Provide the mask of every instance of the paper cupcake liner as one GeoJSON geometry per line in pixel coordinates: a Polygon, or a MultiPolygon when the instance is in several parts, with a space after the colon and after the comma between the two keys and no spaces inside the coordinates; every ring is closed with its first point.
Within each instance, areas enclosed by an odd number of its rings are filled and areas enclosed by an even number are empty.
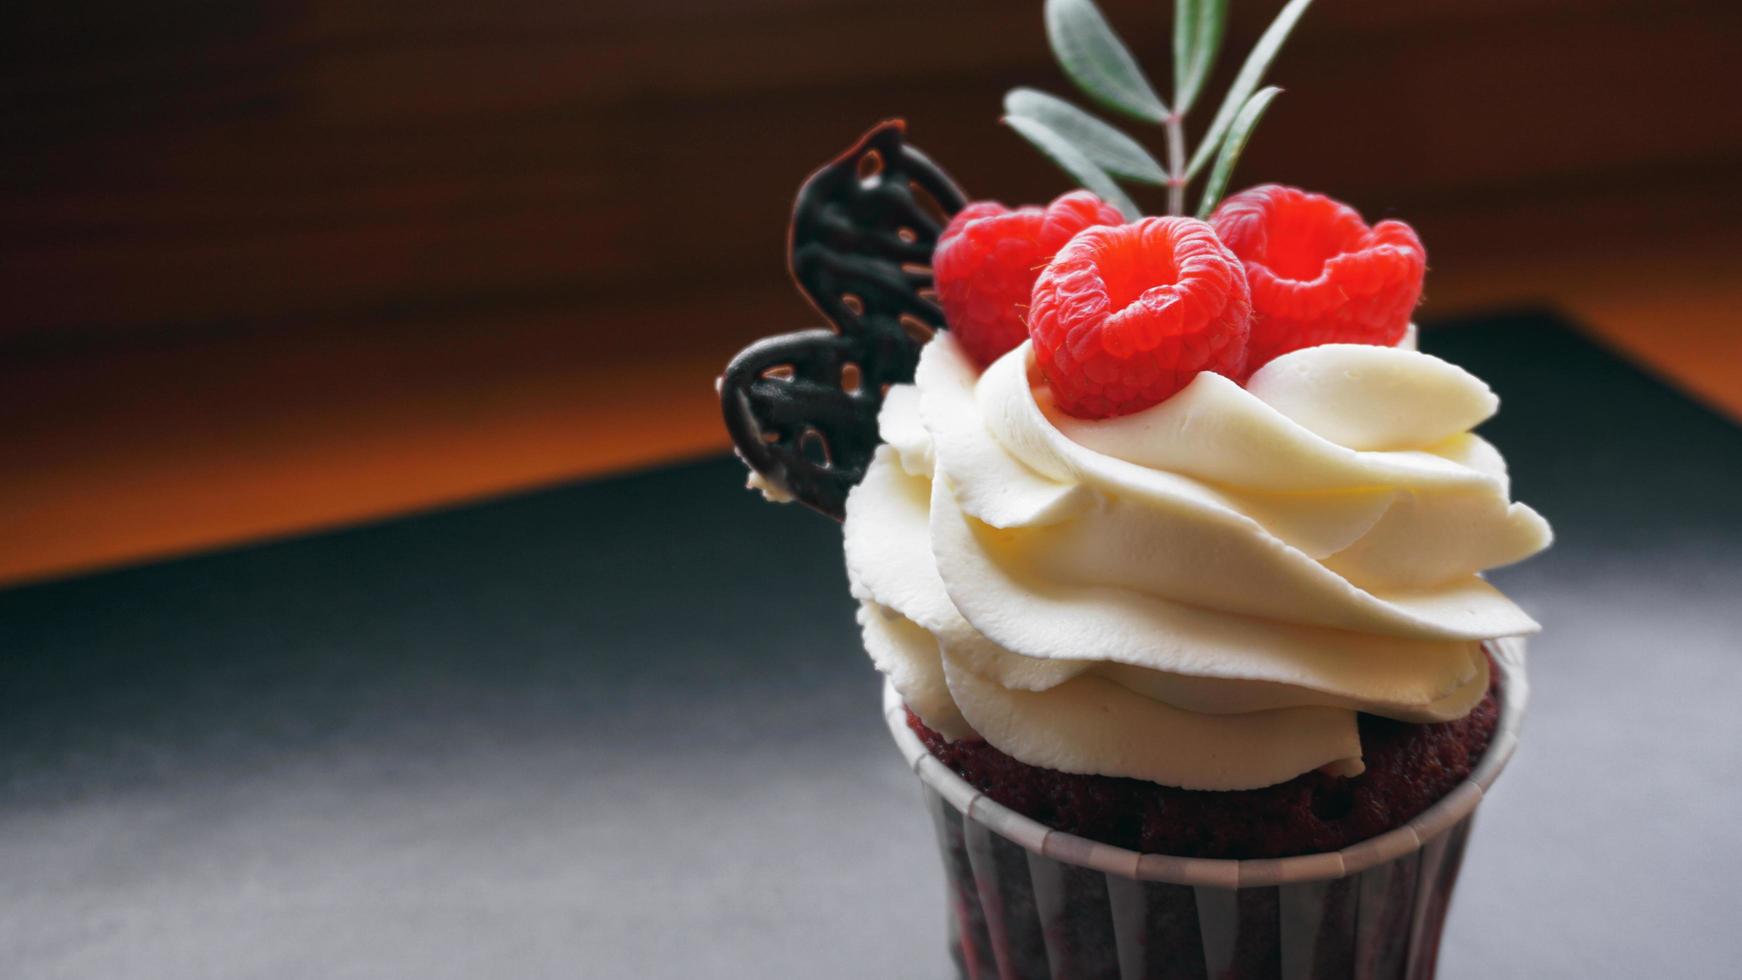
{"type": "Polygon", "coordinates": [[[1399,828],[1335,852],[1266,860],[1213,860],[1142,854],[1048,828],[986,797],[930,754],[907,725],[905,705],[892,686],[885,685],[884,710],[892,735],[922,782],[924,799],[935,826],[945,870],[950,947],[959,975],[969,980],[1026,978],[1136,980],[1140,978],[1355,978],[1425,980],[1435,973],[1441,933],[1477,806],[1515,749],[1528,692],[1521,639],[1489,644],[1501,673],[1500,717],[1490,745],[1469,778],[1420,815],[1399,828]]]}

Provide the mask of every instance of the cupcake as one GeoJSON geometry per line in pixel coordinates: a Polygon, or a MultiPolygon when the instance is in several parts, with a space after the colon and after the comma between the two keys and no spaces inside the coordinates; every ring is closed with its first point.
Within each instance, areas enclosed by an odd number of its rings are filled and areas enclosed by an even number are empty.
{"type": "Polygon", "coordinates": [[[1267,184],[1221,199],[1236,157],[1276,90],[1254,91],[1271,54],[1307,4],[1296,0],[1260,42],[1192,160],[1213,161],[1197,215],[1141,215],[1118,180],[1156,183],[1176,213],[1197,168],[1185,155],[1181,119],[1208,69],[1225,4],[1180,4],[1176,111],[1166,110],[1091,3],[1047,3],[1047,26],[1067,72],[1103,103],[1167,128],[1168,167],[1104,122],[1056,98],[1020,89],[1007,100],[1008,122],[1086,186],[1039,207],[972,202],[889,122],[806,182],[795,210],[791,260],[796,281],[834,326],[765,340],[739,354],[720,381],[727,422],[757,488],[843,519],[846,566],[867,653],[886,678],[885,712],[898,745],[919,776],[943,848],[954,959],[962,976],[1432,976],[1443,919],[1475,807],[1513,750],[1526,695],[1522,639],[1539,627],[1481,575],[1547,547],[1549,525],[1510,495],[1503,457],[1472,430],[1497,410],[1497,398],[1477,377],[1414,348],[1410,316],[1421,294],[1426,252],[1404,222],[1367,223],[1356,210],[1317,193],[1267,184]]]}

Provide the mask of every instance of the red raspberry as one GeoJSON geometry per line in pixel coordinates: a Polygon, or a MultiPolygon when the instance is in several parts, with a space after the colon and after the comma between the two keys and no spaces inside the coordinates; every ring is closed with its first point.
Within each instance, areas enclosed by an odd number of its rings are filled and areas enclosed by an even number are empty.
{"type": "Polygon", "coordinates": [[[1031,296],[1029,329],[1038,363],[1061,410],[1080,418],[1101,418],[1132,413],[1166,400],[1205,369],[1236,378],[1244,369],[1251,307],[1246,279],[1238,259],[1225,247],[1208,224],[1192,218],[1150,217],[1125,226],[1093,228],[1073,237],[1041,274],[1031,296]]]}
{"type": "Polygon", "coordinates": [[[1216,231],[1245,265],[1254,311],[1247,369],[1252,372],[1275,356],[1304,347],[1327,343],[1396,344],[1403,336],[1421,293],[1427,256],[1413,228],[1389,219],[1369,228],[1356,211],[1328,197],[1278,185],[1260,185],[1224,200],[1211,219],[1216,231]]]}
{"type": "Polygon", "coordinates": [[[1076,191],[1057,198],[1044,209],[1030,205],[1013,211],[996,202],[974,202],[956,214],[940,236],[932,260],[935,284],[949,327],[970,356],[984,367],[1021,343],[1029,335],[1023,317],[1037,275],[1058,250],[1078,232],[1095,225],[1118,224],[1123,220],[1118,211],[1087,191],[1076,191]]]}

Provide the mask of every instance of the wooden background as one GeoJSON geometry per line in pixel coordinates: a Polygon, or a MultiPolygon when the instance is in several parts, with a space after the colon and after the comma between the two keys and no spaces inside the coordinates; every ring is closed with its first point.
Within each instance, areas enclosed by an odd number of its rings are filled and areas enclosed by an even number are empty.
{"type": "MultiPolygon", "coordinates": [[[[723,447],[709,382],[727,355],[755,336],[812,322],[782,271],[786,209],[802,176],[883,116],[907,115],[913,138],[975,195],[1038,202],[1065,190],[1064,180],[996,120],[1002,92],[1016,83],[1069,92],[1046,49],[1037,0],[562,0],[500,3],[177,0],[146,4],[68,0],[8,5],[0,14],[0,223],[0,579],[28,577],[394,512],[723,447]]],[[[1530,301],[1564,305],[1715,401],[1742,403],[1734,375],[1742,136],[1735,101],[1742,10],[1716,0],[1319,0],[1269,76],[1286,89],[1257,134],[1235,184],[1284,179],[1414,223],[1431,254],[1425,317],[1530,301]]],[[[1167,2],[1102,0],[1158,85],[1167,78],[1167,2]]],[[[1280,3],[1247,1],[1237,7],[1215,94],[1280,3]]]]}

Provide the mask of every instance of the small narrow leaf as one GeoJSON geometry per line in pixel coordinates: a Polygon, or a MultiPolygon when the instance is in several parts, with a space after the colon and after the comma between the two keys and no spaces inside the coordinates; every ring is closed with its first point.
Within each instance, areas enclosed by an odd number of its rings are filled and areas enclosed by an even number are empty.
{"type": "Polygon", "coordinates": [[[1234,169],[1253,131],[1271,102],[1281,89],[1273,85],[1256,92],[1236,114],[1218,153],[1213,167],[1204,187],[1204,193],[1196,216],[1206,221],[1225,192],[1234,169]]]}
{"type": "Polygon", "coordinates": [[[1112,174],[1153,185],[1164,185],[1168,179],[1165,171],[1141,145],[1117,129],[1068,102],[1032,88],[1015,88],[1008,93],[1004,102],[1005,111],[1009,116],[1030,119],[1045,126],[1070,142],[1093,163],[1112,174]]]}
{"type": "Polygon", "coordinates": [[[1247,104],[1282,45],[1312,0],[1290,0],[1260,38],[1248,56],[1187,168],[1186,179],[1194,178],[1222,143],[1236,114],[1247,104]]]}
{"type": "Polygon", "coordinates": [[[1128,50],[1114,33],[1093,0],[1046,0],[1045,19],[1050,45],[1063,70],[1087,94],[1106,107],[1149,122],[1161,123],[1169,112],[1128,50]]]}
{"type": "Polygon", "coordinates": [[[1196,0],[1192,24],[1193,34],[1190,44],[1190,59],[1184,80],[1175,90],[1175,111],[1183,116],[1195,102],[1214,67],[1225,34],[1229,5],[1228,0],[1196,0]]]}
{"type": "Polygon", "coordinates": [[[1196,42],[1198,28],[1196,22],[1200,4],[1199,0],[1176,0],[1172,28],[1172,45],[1175,105],[1181,106],[1180,95],[1186,90],[1193,62],[1193,48],[1196,42]]]}
{"type": "Polygon", "coordinates": [[[1105,171],[1087,157],[1068,140],[1044,124],[1027,116],[1005,116],[1003,121],[1026,139],[1080,184],[1120,211],[1130,221],[1140,216],[1140,211],[1130,198],[1105,171]]]}

